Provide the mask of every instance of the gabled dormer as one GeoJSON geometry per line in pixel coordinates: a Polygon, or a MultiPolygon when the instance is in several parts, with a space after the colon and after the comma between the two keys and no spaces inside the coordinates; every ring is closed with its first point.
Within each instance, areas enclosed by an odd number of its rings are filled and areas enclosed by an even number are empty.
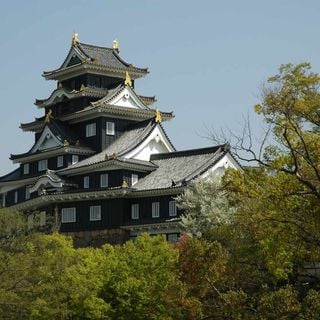
{"type": "Polygon", "coordinates": [[[21,163],[21,174],[26,175],[35,174],[43,171],[47,169],[55,169],[65,167],[83,159],[94,153],[94,151],[86,145],[78,137],[69,127],[69,126],[57,120],[51,119],[49,113],[46,118],[46,122],[45,126],[34,144],[28,152],[20,154],[12,155],[10,159],[15,163],[21,163]]]}
{"type": "Polygon", "coordinates": [[[155,97],[143,97],[138,95],[130,85],[125,83],[124,85],[120,85],[113,90],[109,90],[107,95],[101,99],[97,101],[92,103],[93,106],[98,107],[116,106],[144,110],[150,110],[149,105],[156,101],[155,97]]]}

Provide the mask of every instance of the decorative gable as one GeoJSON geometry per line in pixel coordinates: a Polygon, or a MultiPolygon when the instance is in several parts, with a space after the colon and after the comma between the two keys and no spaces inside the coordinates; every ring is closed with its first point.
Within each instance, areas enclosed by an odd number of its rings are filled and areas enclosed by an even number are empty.
{"type": "Polygon", "coordinates": [[[38,151],[41,151],[58,147],[63,146],[63,143],[57,138],[55,136],[49,128],[50,127],[46,126],[37,142],[33,147],[30,152],[30,153],[34,153],[38,151]]]}
{"type": "Polygon", "coordinates": [[[147,138],[142,141],[142,143],[132,150],[124,155],[125,158],[128,158],[140,160],[150,161],[150,156],[153,154],[173,152],[175,150],[173,146],[167,137],[162,127],[158,124],[149,135],[147,138]]]}
{"type": "Polygon", "coordinates": [[[139,97],[129,85],[124,86],[114,90],[114,92],[110,91],[110,93],[104,98],[93,104],[114,106],[131,108],[135,109],[150,110],[150,109],[139,97]]]}
{"type": "Polygon", "coordinates": [[[72,47],[69,52],[65,60],[61,66],[60,68],[63,68],[71,66],[77,64],[81,63],[85,58],[88,58],[76,47],[72,47]]]}

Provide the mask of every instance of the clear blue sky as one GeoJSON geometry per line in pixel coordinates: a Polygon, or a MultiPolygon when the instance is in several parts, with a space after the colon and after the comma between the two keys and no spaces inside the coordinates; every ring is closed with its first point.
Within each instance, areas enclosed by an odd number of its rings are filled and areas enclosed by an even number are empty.
{"type": "MultiPolygon", "coordinates": [[[[201,137],[205,132],[205,127],[212,127],[217,130],[227,127],[235,131],[240,129],[241,118],[249,113],[253,116],[252,107],[257,101],[261,84],[267,77],[275,73],[282,63],[308,61],[312,63],[314,71],[320,72],[320,1],[276,0],[261,1],[253,0],[227,0],[223,1],[205,0],[192,1],[186,0],[129,0],[125,1],[99,0],[55,1],[33,0],[3,0],[0,4],[0,38],[1,42],[0,59],[1,70],[0,85],[1,100],[0,113],[1,121],[0,176],[15,168],[8,159],[9,155],[25,152],[33,145],[33,133],[23,133],[19,128],[20,122],[28,122],[43,114],[33,104],[35,98],[47,98],[56,84],[52,81],[46,81],[41,77],[42,71],[54,69],[60,65],[68,52],[73,31],[78,31],[81,42],[110,46],[114,38],[119,38],[121,56],[129,62],[142,67],[149,67],[150,75],[136,82],[136,90],[143,95],[156,95],[158,99],[157,106],[164,111],[174,111],[176,118],[165,125],[167,132],[178,149],[195,148],[210,145],[209,141],[201,137]]],[[[259,118],[252,116],[254,127],[259,128],[259,118]]]]}

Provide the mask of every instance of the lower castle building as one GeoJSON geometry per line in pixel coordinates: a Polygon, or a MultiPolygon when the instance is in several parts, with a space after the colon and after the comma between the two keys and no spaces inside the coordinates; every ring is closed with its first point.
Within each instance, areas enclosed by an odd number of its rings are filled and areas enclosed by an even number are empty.
{"type": "Polygon", "coordinates": [[[207,148],[177,151],[164,130],[162,123],[173,118],[173,113],[154,109],[155,97],[140,96],[135,90],[135,80],[145,76],[149,73],[148,69],[136,67],[120,58],[118,41],[114,41],[112,48],[96,46],[79,42],[78,35],[74,34],[68,55],[58,69],[42,73],[46,80],[57,80],[57,86],[47,99],[36,100],[35,105],[44,110],[44,116],[28,123],[22,123],[20,127],[24,131],[32,131],[35,136],[34,145],[24,154],[11,154],[11,160],[20,167],[0,178],[0,195],[3,206],[28,213],[37,210],[42,211],[42,224],[48,216],[56,218],[60,224],[60,231],[72,236],[79,245],[100,244],[105,242],[120,243],[135,237],[142,232],[153,234],[165,234],[168,240],[174,242],[179,238],[179,217],[181,213],[176,205],[175,197],[183,192],[188,185],[198,178],[204,177],[211,173],[219,178],[228,167],[239,168],[238,164],[233,157],[227,144],[207,148]]]}

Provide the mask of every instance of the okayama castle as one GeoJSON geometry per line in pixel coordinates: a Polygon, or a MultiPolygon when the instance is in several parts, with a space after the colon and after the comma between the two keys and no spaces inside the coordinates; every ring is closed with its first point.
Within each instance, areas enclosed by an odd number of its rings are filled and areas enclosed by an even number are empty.
{"type": "Polygon", "coordinates": [[[119,45],[115,39],[111,48],[81,43],[75,33],[67,56],[59,68],[43,73],[45,80],[55,80],[57,84],[56,88],[47,99],[36,100],[34,105],[44,110],[44,116],[28,123],[22,123],[20,127],[24,131],[34,132],[35,141],[30,150],[22,154],[11,154],[10,160],[19,165],[17,169],[0,178],[0,193],[2,206],[29,213],[39,209],[42,213],[41,223],[45,224],[49,215],[57,218],[60,224],[60,231],[72,236],[79,245],[110,243],[122,243],[144,231],[153,234],[165,234],[169,241],[176,241],[179,235],[179,217],[181,213],[175,202],[175,197],[183,192],[188,185],[198,178],[207,176],[211,171],[213,175],[221,176],[227,167],[238,168],[239,166],[231,154],[228,145],[220,145],[207,148],[177,151],[164,130],[162,123],[173,119],[173,113],[152,108],[156,97],[139,95],[135,90],[135,81],[147,75],[148,69],[137,67],[123,60],[119,54],[119,45]]]}

